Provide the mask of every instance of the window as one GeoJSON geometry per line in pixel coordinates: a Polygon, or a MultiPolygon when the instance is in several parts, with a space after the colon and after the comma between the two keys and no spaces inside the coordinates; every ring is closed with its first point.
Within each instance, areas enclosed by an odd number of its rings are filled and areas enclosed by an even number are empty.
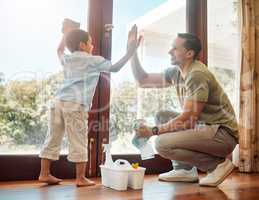
{"type": "MultiPolygon", "coordinates": [[[[144,40],[140,45],[138,54],[140,58],[143,68],[148,72],[162,73],[168,67],[170,67],[170,58],[168,53],[174,38],[178,32],[185,32],[186,22],[185,18],[186,8],[185,1],[179,0],[162,0],[150,1],[146,0],[140,1],[127,1],[113,0],[113,22],[114,28],[112,38],[112,61],[114,62],[120,58],[126,50],[127,32],[133,24],[137,24],[139,33],[144,36],[144,40]]],[[[142,89],[138,88],[134,80],[131,70],[129,63],[120,72],[111,75],[111,91],[110,114],[110,141],[112,141],[112,154],[135,154],[140,152],[130,143],[134,134],[132,126],[135,119],[145,119],[150,125],[154,124],[154,119],[155,113],[161,109],[179,109],[178,99],[173,88],[165,89],[142,89]]]]}
{"type": "MultiPolygon", "coordinates": [[[[26,0],[22,1],[18,0],[1,0],[0,5],[0,21],[1,25],[0,52],[1,56],[0,65],[0,74],[0,154],[17,154],[38,153],[47,133],[48,109],[48,104],[53,97],[58,86],[62,79],[61,67],[56,55],[56,49],[61,37],[61,26],[64,18],[70,18],[80,22],[82,30],[87,28],[87,0],[79,0],[75,1],[63,0],[26,0]]],[[[66,152],[66,142],[63,143],[63,152],[66,152]]]]}
{"type": "Polygon", "coordinates": [[[225,1],[223,0],[218,1],[208,0],[208,66],[211,71],[212,71],[227,94],[237,114],[239,113],[239,69],[240,63],[239,59],[240,43],[239,39],[240,37],[238,10],[238,1],[236,0],[225,1]]]}

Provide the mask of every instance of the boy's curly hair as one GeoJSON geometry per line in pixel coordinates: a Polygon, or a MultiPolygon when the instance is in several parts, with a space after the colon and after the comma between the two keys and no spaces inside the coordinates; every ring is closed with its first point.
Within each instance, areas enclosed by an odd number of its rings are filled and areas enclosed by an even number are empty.
{"type": "Polygon", "coordinates": [[[87,43],[89,39],[89,33],[83,30],[79,29],[75,29],[67,33],[67,35],[65,37],[65,43],[68,49],[71,53],[75,51],[79,51],[80,50],[79,47],[80,42],[82,42],[87,43]]]}

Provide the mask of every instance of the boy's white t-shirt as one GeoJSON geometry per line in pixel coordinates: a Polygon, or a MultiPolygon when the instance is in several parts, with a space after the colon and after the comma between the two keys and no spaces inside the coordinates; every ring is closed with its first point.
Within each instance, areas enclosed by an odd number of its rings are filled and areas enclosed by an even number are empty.
{"type": "Polygon", "coordinates": [[[72,102],[79,103],[85,106],[86,111],[90,110],[92,104],[92,100],[94,95],[99,78],[101,72],[109,72],[112,65],[110,61],[100,56],[96,56],[85,53],[87,52],[76,51],[71,54],[62,56],[61,60],[64,70],[64,80],[63,84],[56,94],[56,98],[62,101],[67,101],[72,102]]]}

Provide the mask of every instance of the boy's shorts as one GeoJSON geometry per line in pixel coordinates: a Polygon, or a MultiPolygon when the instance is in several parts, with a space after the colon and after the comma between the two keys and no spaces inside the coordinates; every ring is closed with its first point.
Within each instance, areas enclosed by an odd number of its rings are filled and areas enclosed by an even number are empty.
{"type": "Polygon", "coordinates": [[[81,104],[56,100],[51,107],[50,111],[49,124],[47,136],[44,146],[39,157],[54,160],[58,160],[61,148],[61,145],[64,134],[66,131],[68,138],[68,142],[69,146],[68,147],[69,151],[67,159],[72,162],[86,162],[88,159],[88,152],[87,148],[88,144],[88,113],[85,109],[85,107],[81,104]]]}

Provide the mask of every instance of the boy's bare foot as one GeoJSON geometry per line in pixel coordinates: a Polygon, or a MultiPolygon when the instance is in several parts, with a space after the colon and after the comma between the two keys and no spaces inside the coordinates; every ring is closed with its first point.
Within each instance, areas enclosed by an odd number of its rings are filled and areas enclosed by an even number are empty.
{"type": "Polygon", "coordinates": [[[59,183],[63,180],[58,178],[57,178],[51,175],[41,176],[43,175],[39,176],[38,180],[41,182],[46,183],[50,185],[54,185],[59,183]]]}
{"type": "Polygon", "coordinates": [[[90,186],[95,185],[95,182],[92,181],[84,177],[81,178],[77,179],[76,178],[76,183],[77,187],[90,186]]]}

